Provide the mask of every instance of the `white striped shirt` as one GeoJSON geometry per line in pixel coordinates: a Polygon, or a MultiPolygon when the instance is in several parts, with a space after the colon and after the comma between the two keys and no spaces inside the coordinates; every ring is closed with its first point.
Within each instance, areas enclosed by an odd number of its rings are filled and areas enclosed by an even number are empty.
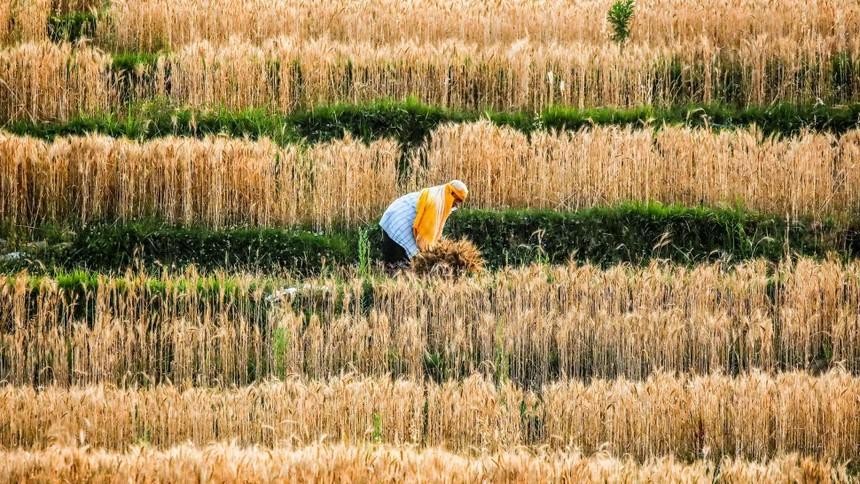
{"type": "Polygon", "coordinates": [[[403,248],[411,260],[418,253],[419,249],[415,240],[413,230],[413,226],[417,213],[417,203],[421,192],[413,192],[402,196],[391,203],[382,216],[380,220],[379,225],[391,239],[403,248]]]}

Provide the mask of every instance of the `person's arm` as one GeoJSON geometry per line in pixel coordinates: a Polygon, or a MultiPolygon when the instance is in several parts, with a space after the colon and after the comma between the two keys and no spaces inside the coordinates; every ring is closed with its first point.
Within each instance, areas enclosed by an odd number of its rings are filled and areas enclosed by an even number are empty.
{"type": "Polygon", "coordinates": [[[429,196],[429,190],[425,189],[421,193],[418,199],[416,210],[416,216],[413,225],[413,235],[419,250],[424,251],[427,249],[425,240],[419,236],[419,228],[423,219],[426,214],[428,206],[427,199],[429,196]]]}

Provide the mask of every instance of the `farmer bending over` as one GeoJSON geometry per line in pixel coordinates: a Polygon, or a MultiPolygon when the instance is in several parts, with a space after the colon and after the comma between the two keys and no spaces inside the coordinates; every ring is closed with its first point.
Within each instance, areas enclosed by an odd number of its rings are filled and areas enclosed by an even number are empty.
{"type": "Polygon", "coordinates": [[[389,266],[404,265],[421,251],[428,251],[440,239],[447,217],[468,197],[468,190],[465,184],[458,179],[445,184],[423,189],[419,192],[408,193],[395,200],[385,211],[379,223],[382,230],[382,253],[385,264],[389,266]]]}

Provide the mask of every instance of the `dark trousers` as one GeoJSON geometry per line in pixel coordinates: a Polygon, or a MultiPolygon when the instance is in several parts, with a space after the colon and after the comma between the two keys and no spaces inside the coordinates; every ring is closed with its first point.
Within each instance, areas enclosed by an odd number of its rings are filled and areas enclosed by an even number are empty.
{"type": "Polygon", "coordinates": [[[409,262],[409,258],[406,252],[399,244],[389,237],[387,233],[382,229],[382,236],[381,249],[383,261],[387,265],[398,265],[409,262]]]}

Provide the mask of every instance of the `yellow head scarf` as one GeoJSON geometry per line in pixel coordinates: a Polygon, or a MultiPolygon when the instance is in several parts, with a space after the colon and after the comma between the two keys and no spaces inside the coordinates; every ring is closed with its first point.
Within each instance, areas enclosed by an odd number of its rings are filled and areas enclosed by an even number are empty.
{"type": "Polygon", "coordinates": [[[458,179],[445,184],[423,189],[419,196],[416,216],[413,226],[413,231],[418,248],[422,251],[430,250],[441,237],[444,225],[451,212],[455,201],[464,202],[468,196],[468,190],[465,184],[458,179]]]}

